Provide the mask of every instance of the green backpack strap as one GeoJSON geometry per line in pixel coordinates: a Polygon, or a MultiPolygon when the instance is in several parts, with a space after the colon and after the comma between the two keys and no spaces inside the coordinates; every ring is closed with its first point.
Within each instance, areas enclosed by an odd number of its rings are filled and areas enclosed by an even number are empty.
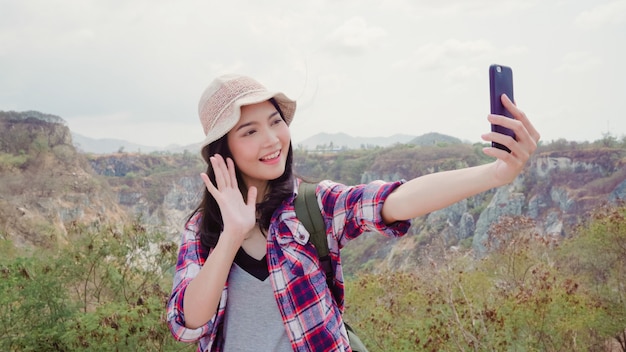
{"type": "Polygon", "coordinates": [[[299,188],[298,195],[295,201],[295,207],[296,215],[310,234],[311,235],[310,240],[317,250],[320,258],[329,254],[328,245],[326,235],[325,224],[322,217],[320,209],[318,205],[315,193],[316,185],[311,183],[301,182],[299,188]]]}
{"type": "Polygon", "coordinates": [[[295,200],[294,204],[296,215],[301,222],[310,234],[310,241],[316,249],[322,266],[326,274],[327,283],[329,287],[334,293],[334,272],[332,266],[326,234],[326,227],[317,201],[315,192],[316,188],[316,184],[300,182],[298,191],[298,195],[295,200]]]}
{"type": "MultiPolygon", "coordinates": [[[[310,234],[310,241],[316,248],[321,265],[325,272],[327,284],[334,296],[335,295],[334,276],[326,234],[325,224],[318,204],[315,192],[317,185],[304,182],[300,182],[298,193],[294,203],[296,215],[301,222],[310,234]]],[[[344,321],[346,327],[351,348],[355,352],[368,352],[367,348],[349,325],[344,321]]]]}

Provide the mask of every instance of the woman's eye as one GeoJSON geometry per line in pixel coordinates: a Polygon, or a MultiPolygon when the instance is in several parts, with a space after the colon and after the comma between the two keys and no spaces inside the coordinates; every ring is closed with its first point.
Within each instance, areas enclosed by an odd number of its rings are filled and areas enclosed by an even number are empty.
{"type": "Polygon", "coordinates": [[[252,130],[254,129],[250,130],[249,130],[244,133],[245,136],[254,134],[256,131],[257,130],[252,130]]]}
{"type": "Polygon", "coordinates": [[[283,122],[282,118],[278,118],[276,119],[272,122],[274,125],[279,124],[283,122]]]}

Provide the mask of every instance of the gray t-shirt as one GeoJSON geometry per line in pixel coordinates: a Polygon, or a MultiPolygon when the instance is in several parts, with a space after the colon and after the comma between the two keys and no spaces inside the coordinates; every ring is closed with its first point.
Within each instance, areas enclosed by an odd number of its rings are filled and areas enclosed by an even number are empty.
{"type": "MultiPolygon", "coordinates": [[[[262,280],[254,276],[235,263],[231,266],[228,282],[228,300],[226,306],[224,322],[224,337],[225,341],[224,352],[254,352],[261,351],[288,352],[293,351],[281,317],[270,280],[268,276],[262,280]]],[[[264,257],[261,263],[266,266],[264,257]]],[[[249,257],[248,261],[256,259],[249,257]]]]}

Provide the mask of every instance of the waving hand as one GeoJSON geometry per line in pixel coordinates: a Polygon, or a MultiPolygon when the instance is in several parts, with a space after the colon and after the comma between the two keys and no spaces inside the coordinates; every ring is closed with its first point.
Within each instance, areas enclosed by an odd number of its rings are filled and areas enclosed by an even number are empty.
{"type": "Polygon", "coordinates": [[[235,236],[243,242],[247,233],[253,228],[256,222],[256,202],[257,190],[255,186],[248,189],[247,200],[244,200],[241,191],[239,190],[233,160],[229,158],[225,161],[221,155],[217,154],[209,158],[215,174],[215,186],[211,181],[206,173],[202,173],[201,176],[209,192],[216,200],[219,206],[224,225],[224,233],[235,236]]]}

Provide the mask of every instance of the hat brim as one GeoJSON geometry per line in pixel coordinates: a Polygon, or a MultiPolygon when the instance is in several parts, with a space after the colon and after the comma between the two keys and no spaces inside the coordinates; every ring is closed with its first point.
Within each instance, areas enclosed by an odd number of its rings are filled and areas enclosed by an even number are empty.
{"type": "Polygon", "coordinates": [[[201,150],[208,145],[226,135],[239,121],[241,113],[241,107],[255,104],[270,100],[273,97],[280,108],[284,119],[288,126],[290,125],[294,117],[297,103],[281,92],[260,91],[251,93],[237,99],[231,103],[233,107],[233,113],[228,117],[226,122],[219,127],[214,128],[209,131],[201,145],[201,150]]]}

